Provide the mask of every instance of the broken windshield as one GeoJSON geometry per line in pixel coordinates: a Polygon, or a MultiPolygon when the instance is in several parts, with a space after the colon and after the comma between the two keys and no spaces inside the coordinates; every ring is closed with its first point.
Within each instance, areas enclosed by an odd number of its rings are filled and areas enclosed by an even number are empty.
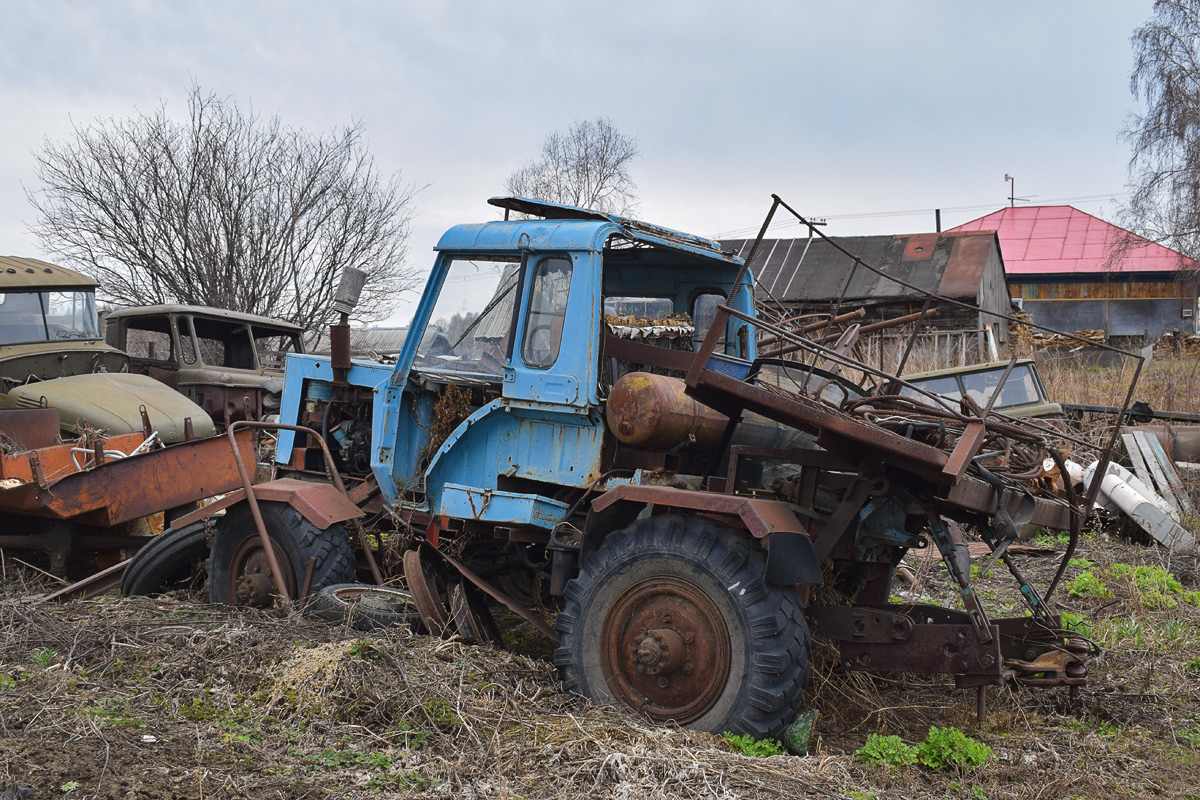
{"type": "Polygon", "coordinates": [[[520,260],[500,257],[496,260],[474,257],[453,259],[419,348],[415,367],[420,370],[442,370],[463,373],[501,376],[508,350],[520,260]]]}
{"type": "Polygon", "coordinates": [[[78,339],[99,339],[99,329],[93,293],[89,291],[44,291],[40,292],[12,292],[0,293],[0,345],[78,339]]]}

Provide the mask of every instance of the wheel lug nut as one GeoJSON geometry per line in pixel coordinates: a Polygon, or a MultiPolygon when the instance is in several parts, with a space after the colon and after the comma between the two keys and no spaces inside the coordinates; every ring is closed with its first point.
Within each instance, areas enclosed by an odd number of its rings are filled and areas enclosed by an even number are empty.
{"type": "Polygon", "coordinates": [[[682,639],[685,643],[690,644],[694,641],[694,634],[690,633],[686,633],[682,635],[682,639]]]}
{"type": "Polygon", "coordinates": [[[686,675],[690,675],[693,671],[693,667],[689,662],[685,662],[681,668],[682,672],[686,675]]]}
{"type": "Polygon", "coordinates": [[[659,677],[657,681],[659,687],[665,689],[669,684],[669,680],[665,677],[659,677]]]}

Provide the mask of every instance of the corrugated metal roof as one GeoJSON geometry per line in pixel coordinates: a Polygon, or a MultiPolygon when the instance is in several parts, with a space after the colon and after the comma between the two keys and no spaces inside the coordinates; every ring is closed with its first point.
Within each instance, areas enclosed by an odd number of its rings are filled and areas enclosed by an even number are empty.
{"type": "Polygon", "coordinates": [[[1132,272],[1171,272],[1181,269],[1195,269],[1196,262],[1171,249],[1142,238],[1120,227],[1069,206],[1025,206],[1005,208],[951,229],[955,231],[997,231],[1008,276],[1132,272]],[[1113,244],[1131,238],[1142,245],[1126,249],[1117,259],[1109,259],[1113,244]]]}
{"type": "MultiPolygon", "coordinates": [[[[846,301],[877,301],[921,296],[917,292],[863,267],[855,269],[853,260],[822,239],[771,239],[763,241],[752,268],[757,284],[764,289],[761,299],[768,299],[768,293],[782,302],[834,300],[840,295],[844,284],[846,301]]],[[[996,240],[991,233],[936,233],[887,236],[835,237],[836,243],[865,262],[881,269],[888,275],[925,290],[950,297],[976,299],[986,264],[996,240]]],[[[754,240],[727,240],[720,244],[744,257],[748,256],[754,240]]]]}
{"type": "Polygon", "coordinates": [[[0,288],[13,288],[17,287],[28,288],[38,287],[53,288],[94,288],[98,284],[95,280],[84,275],[51,263],[32,258],[12,256],[0,256],[0,288]]]}

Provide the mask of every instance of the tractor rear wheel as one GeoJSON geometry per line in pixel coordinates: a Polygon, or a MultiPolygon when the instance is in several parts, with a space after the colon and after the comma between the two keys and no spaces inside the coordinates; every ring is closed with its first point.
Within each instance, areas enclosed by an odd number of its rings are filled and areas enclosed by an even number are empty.
{"type": "Polygon", "coordinates": [[[728,731],[760,738],[778,735],[801,708],[801,696],[809,681],[809,632],[795,588],[764,583],[765,556],[760,547],[742,532],[701,517],[673,515],[646,518],[608,536],[597,550],[585,556],[579,576],[568,584],[564,610],[558,614],[557,627],[562,639],[554,657],[568,689],[600,702],[620,703],[661,722],[671,722],[716,733],[728,731]]]}
{"type": "MultiPolygon", "coordinates": [[[[259,502],[262,517],[289,595],[296,600],[304,583],[310,562],[314,563],[310,592],[316,592],[327,586],[355,581],[355,561],[344,526],[338,522],[321,531],[292,506],[279,502],[259,502]]],[[[276,595],[268,559],[248,505],[244,500],[228,510],[212,538],[209,565],[209,596],[211,602],[242,606],[269,607],[275,603],[276,595]]]]}

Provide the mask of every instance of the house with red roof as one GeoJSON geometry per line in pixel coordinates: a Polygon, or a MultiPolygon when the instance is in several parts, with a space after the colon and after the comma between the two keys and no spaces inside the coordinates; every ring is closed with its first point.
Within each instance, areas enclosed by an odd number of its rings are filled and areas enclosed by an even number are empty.
{"type": "Polygon", "coordinates": [[[1065,331],[1102,330],[1108,340],[1121,344],[1152,341],[1172,329],[1194,334],[1197,309],[1197,261],[1070,206],[1028,206],[1005,208],[949,230],[954,231],[995,231],[999,240],[1010,293],[1038,324],[1065,331]]]}

